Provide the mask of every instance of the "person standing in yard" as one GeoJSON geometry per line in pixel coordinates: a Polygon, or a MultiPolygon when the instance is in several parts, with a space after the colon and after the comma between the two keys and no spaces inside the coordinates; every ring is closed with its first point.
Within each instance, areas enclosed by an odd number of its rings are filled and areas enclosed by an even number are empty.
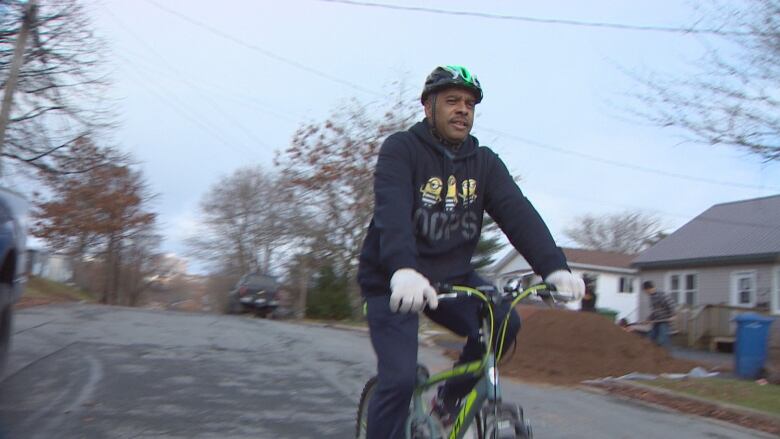
{"type": "Polygon", "coordinates": [[[585,292],[583,297],[581,301],[581,311],[596,312],[596,303],[597,299],[596,288],[596,278],[590,275],[583,275],[583,279],[585,284],[585,292]]]}
{"type": "Polygon", "coordinates": [[[651,340],[660,346],[664,347],[668,346],[669,342],[670,322],[674,315],[675,304],[671,298],[663,292],[657,291],[652,281],[645,281],[642,286],[643,290],[650,299],[651,312],[648,318],[648,322],[653,324],[648,335],[651,340]]]}
{"type": "MultiPolygon", "coordinates": [[[[537,273],[560,291],[582,296],[584,285],[581,278],[571,273],[563,253],[556,244],[543,220],[519,188],[499,157],[470,135],[476,106],[484,97],[477,77],[462,66],[439,66],[427,77],[420,97],[426,117],[408,130],[389,135],[379,152],[374,181],[375,203],[374,214],[361,251],[358,280],[364,297],[371,341],[377,357],[378,383],[368,407],[367,435],[368,439],[401,439],[417,375],[418,314],[423,311],[435,322],[467,338],[459,364],[478,359],[482,356],[479,311],[482,302],[472,297],[439,303],[432,284],[439,282],[476,286],[488,284],[475,271],[471,261],[479,239],[485,211],[491,216],[537,273]]],[[[451,423],[459,401],[476,381],[450,381],[440,389],[431,406],[444,424],[451,423]]],[[[496,308],[495,321],[502,321],[509,312],[509,323],[506,342],[511,343],[520,328],[520,317],[506,305],[496,308]]]]}

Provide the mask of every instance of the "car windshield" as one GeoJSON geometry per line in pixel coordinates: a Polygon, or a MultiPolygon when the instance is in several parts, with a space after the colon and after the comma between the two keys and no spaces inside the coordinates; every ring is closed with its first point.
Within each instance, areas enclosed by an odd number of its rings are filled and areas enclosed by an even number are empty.
{"type": "Polygon", "coordinates": [[[251,275],[244,280],[244,284],[251,288],[260,289],[272,290],[276,289],[278,285],[275,279],[269,276],[261,275],[251,275]]]}

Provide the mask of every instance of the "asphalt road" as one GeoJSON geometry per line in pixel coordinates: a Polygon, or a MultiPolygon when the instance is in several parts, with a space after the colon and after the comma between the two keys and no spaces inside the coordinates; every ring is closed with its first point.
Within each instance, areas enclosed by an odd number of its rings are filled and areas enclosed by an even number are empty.
{"type": "MultiPolygon", "coordinates": [[[[364,332],[239,317],[72,304],[29,308],[17,312],[10,362],[0,387],[0,437],[4,439],[97,438],[352,438],[356,405],[363,383],[373,372],[375,360],[364,332]]],[[[536,438],[681,438],[736,439],[769,437],[756,432],[687,415],[682,415],[580,390],[521,384],[505,380],[505,399],[522,403],[532,422],[536,438]]],[[[445,368],[448,362],[435,351],[422,348],[421,359],[433,369],[445,368]]]]}

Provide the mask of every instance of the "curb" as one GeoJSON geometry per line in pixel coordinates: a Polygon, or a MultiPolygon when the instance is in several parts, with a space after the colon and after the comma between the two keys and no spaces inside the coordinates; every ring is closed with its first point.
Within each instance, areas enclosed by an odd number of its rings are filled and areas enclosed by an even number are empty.
{"type": "Polygon", "coordinates": [[[591,385],[581,384],[575,388],[581,391],[590,393],[601,396],[606,396],[630,403],[639,405],[676,415],[681,415],[693,417],[709,422],[733,429],[741,430],[749,434],[754,435],[759,438],[776,439],[776,435],[766,432],[762,430],[741,425],[737,423],[697,414],[684,412],[665,405],[636,398],[616,393],[612,393],[606,389],[596,387],[591,385]]]}
{"type": "Polygon", "coordinates": [[[688,415],[706,419],[710,421],[741,428],[774,438],[780,430],[780,416],[726,403],[711,400],[655,387],[631,381],[606,381],[602,383],[582,383],[577,387],[582,390],[601,395],[606,395],[675,413],[688,415]],[[703,405],[707,408],[711,408],[721,416],[725,416],[729,419],[721,419],[718,415],[714,416],[685,410],[657,401],[648,401],[641,397],[623,394],[609,386],[626,389],[637,390],[657,395],[673,398],[680,401],[703,405]],[[771,424],[771,432],[764,428],[759,428],[756,424],[771,424]]]}
{"type": "Polygon", "coordinates": [[[679,398],[683,398],[693,401],[710,404],[716,406],[719,410],[730,411],[744,416],[764,418],[768,421],[780,423],[780,416],[745,407],[735,405],[723,402],[711,400],[693,395],[684,394],[663,388],[659,388],[638,382],[629,382],[628,384],[646,391],[650,391],[679,398]]]}

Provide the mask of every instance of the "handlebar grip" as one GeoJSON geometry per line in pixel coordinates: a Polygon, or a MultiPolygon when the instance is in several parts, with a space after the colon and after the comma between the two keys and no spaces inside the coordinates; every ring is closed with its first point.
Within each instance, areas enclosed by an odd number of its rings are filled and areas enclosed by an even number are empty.
{"type": "Polygon", "coordinates": [[[557,292],[552,292],[552,295],[555,300],[565,302],[570,302],[574,300],[575,299],[575,295],[571,293],[567,292],[559,292],[555,291],[557,292]]]}
{"type": "Polygon", "coordinates": [[[567,292],[563,292],[557,291],[553,285],[547,284],[547,290],[541,291],[537,294],[543,299],[551,299],[557,302],[569,302],[573,301],[575,297],[574,294],[567,292]]]}

